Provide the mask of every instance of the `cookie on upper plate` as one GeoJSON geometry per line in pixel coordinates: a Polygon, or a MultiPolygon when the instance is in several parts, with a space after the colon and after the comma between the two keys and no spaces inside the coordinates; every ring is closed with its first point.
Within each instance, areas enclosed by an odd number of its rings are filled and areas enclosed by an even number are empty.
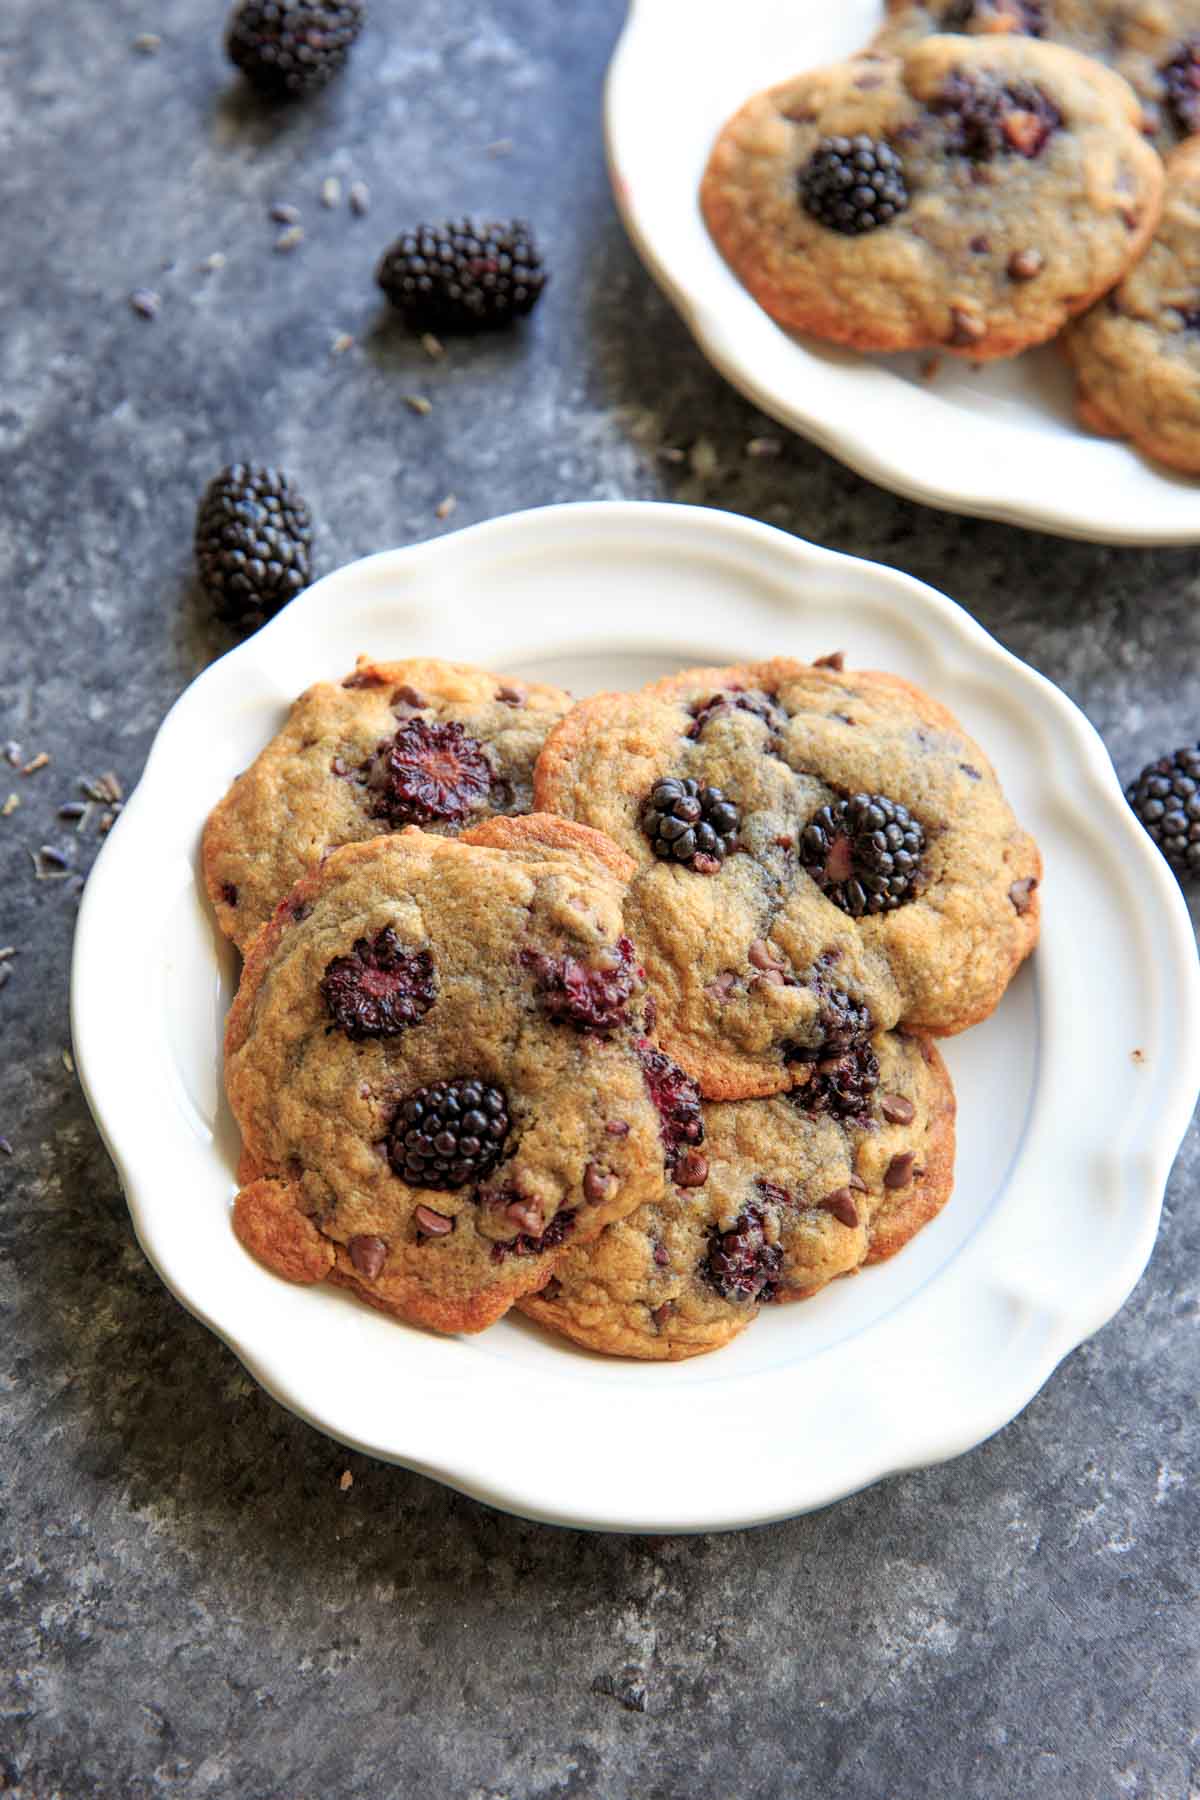
{"type": "Polygon", "coordinates": [[[900,54],[927,35],[942,33],[1025,36],[1063,45],[1107,64],[1131,84],[1142,104],[1142,128],[1164,152],[1200,128],[1200,0],[1145,0],[1131,5],[1129,0],[888,0],[889,18],[872,43],[871,50],[884,54],[900,54]]]}
{"type": "Polygon", "coordinates": [[[1118,280],[1149,241],[1161,205],[1162,165],[1139,131],[1140,111],[1131,89],[1112,72],[1068,49],[1027,38],[940,36],[924,38],[902,57],[862,57],[794,78],[751,99],[720,132],[703,180],[700,199],[710,231],[733,270],[767,312],[782,325],[861,349],[887,351],[940,348],[978,360],[1007,356],[1045,340],[1118,280]]]}
{"type": "Polygon", "coordinates": [[[782,1091],[866,1037],[900,1023],[938,1036],[958,1032],[989,1014],[1037,938],[1040,859],[1035,843],[1017,824],[987,759],[949,712],[911,685],[888,674],[846,671],[834,657],[815,667],[787,659],[740,667],[688,670],[632,694],[604,694],[582,701],[550,735],[535,770],[536,805],[605,832],[640,865],[626,901],[626,925],[648,972],[663,1046],[711,1098],[742,1098],[782,1091]]]}
{"type": "Polygon", "coordinates": [[[543,1289],[519,1303],[531,1317],[590,1349],[650,1360],[678,1360],[719,1348],[751,1323],[764,1303],[808,1298],[836,1278],[895,1254],[945,1204],[953,1184],[955,1100],[945,1065],[928,1040],[887,1033],[878,1037],[850,1083],[820,1077],[785,1098],[718,1103],[704,1107],[706,1180],[702,1186],[668,1193],[609,1227],[592,1244],[568,1251],[543,1289]]]}
{"type": "Polygon", "coordinates": [[[431,659],[379,663],[363,657],[344,681],[317,683],[298,698],[284,727],[214,809],[205,828],[202,857],[205,883],[222,931],[244,951],[292,884],[329,849],[414,824],[434,833],[454,834],[491,816],[524,814],[530,810],[532,766],[548,731],[568,710],[572,699],[559,689],[497,676],[473,667],[431,659]]]}
{"type": "Polygon", "coordinates": [[[624,883],[633,866],[602,836],[555,818],[491,819],[455,840],[412,830],[339,849],[301,878],[252,946],[226,1031],[226,1086],[246,1146],[233,1222],[243,1243],[276,1271],[296,1281],[334,1280],[402,1318],[450,1331],[482,1329],[544,1279],[566,1243],[591,1239],[609,1222],[662,1195],[669,1163],[676,1171],[702,1135],[697,1095],[643,1037],[647,1004],[644,977],[621,925],[624,883]]]}
{"type": "Polygon", "coordinates": [[[1148,252],[1122,283],[1062,335],[1061,346],[1077,375],[1079,415],[1084,422],[1102,433],[1129,438],[1149,455],[1179,470],[1200,474],[1200,141],[1199,137],[1177,148],[1167,164],[1167,198],[1162,221],[1148,252]]]}

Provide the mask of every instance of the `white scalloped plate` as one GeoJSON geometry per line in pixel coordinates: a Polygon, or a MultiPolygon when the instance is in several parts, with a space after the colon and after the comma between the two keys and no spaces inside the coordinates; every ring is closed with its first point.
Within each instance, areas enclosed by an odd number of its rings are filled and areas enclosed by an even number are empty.
{"type": "Polygon", "coordinates": [[[701,1530],[763,1522],[830,1502],[891,1471],[954,1456],[996,1431],[1031,1398],[1062,1357],[1122,1305],[1153,1246],[1163,1186],[1200,1082],[1197,959],[1190,921],[1173,878],[1126,808],[1102,743],[1070,700],[1003,650],[954,603],[908,577],[811,546],[738,516],[691,508],[614,503],[528,511],[355,564],[323,580],[191,685],[161,727],[141,781],[91,875],[80,912],[73,976],[73,1042],[84,1089],[121,1175],[140,1242],[167,1284],[285,1405],[338,1439],[425,1472],[501,1507],[557,1523],[645,1531],[701,1530]],[[842,647],[853,665],[894,669],[949,703],[992,754],[1021,819],[1042,841],[1046,864],[1044,944],[989,1023],[946,1046],[960,1101],[958,1184],[949,1207],[901,1256],[800,1306],[770,1311],[726,1351],[669,1368],[584,1355],[514,1317],[475,1338],[443,1338],[388,1321],[338,1290],[289,1287],[243,1253],[229,1227],[237,1135],[219,1089],[220,1035],[235,972],[195,880],[199,835],[206,812],[277,727],[298,690],[351,668],[355,656],[447,655],[586,691],[636,684],[680,665],[789,653],[809,659],[842,647]]]}
{"type": "Polygon", "coordinates": [[[752,93],[802,70],[838,60],[866,44],[884,15],[880,0],[690,0],[632,0],[628,20],[611,65],[606,90],[606,131],[613,188],[627,229],[647,268],[683,316],[704,354],[727,379],[761,408],[875,482],[927,504],[1100,542],[1135,544],[1191,543],[1200,540],[1200,483],[1152,463],[1123,444],[1089,434],[1074,420],[1070,372],[1052,347],[979,369],[945,356],[932,378],[922,378],[920,357],[867,357],[784,332],[762,311],[730,271],[706,231],[698,203],[699,184],[713,140],[727,117],[752,93]]]}

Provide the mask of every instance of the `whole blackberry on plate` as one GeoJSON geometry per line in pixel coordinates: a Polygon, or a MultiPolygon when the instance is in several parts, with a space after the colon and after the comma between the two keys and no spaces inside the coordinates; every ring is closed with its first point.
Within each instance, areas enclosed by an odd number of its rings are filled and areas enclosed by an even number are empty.
{"type": "Polygon", "coordinates": [[[703,786],[693,779],[666,778],[656,783],[643,805],[642,828],[649,840],[655,856],[661,860],[673,860],[702,874],[713,874],[733,849],[740,822],[739,808],[717,787],[703,786]]]}
{"type": "Polygon", "coordinates": [[[529,313],[539,299],[546,282],[542,261],[528,225],[521,221],[478,223],[466,219],[441,225],[420,225],[390,246],[378,266],[376,280],[387,298],[414,326],[449,332],[496,328],[529,313]]]}
{"type": "Polygon", "coordinates": [[[239,463],[224,468],[209,484],[199,506],[195,528],[195,554],[200,579],[221,617],[236,624],[259,624],[276,613],[311,581],[312,518],[307,504],[285,474],[276,469],[239,463]]]}
{"type": "Polygon", "coordinates": [[[806,211],[822,225],[845,236],[866,233],[887,224],[908,207],[909,199],[902,160],[889,145],[861,134],[851,138],[839,136],[823,138],[799,176],[800,196],[806,211]]]}
{"type": "Polygon", "coordinates": [[[1173,868],[1182,874],[1200,875],[1200,749],[1199,745],[1181,749],[1148,765],[1127,790],[1127,797],[1134,812],[1173,868]]]}
{"type": "Polygon", "coordinates": [[[1164,64],[1160,72],[1163,80],[1170,112],[1179,131],[1186,136],[1200,131],[1200,37],[1193,37],[1183,42],[1171,59],[1164,64]]]}
{"type": "Polygon", "coordinates": [[[298,98],[323,88],[342,68],[365,20],[363,0],[241,0],[230,18],[226,42],[229,57],[258,91],[274,99],[298,98]]]}
{"type": "Polygon", "coordinates": [[[853,917],[890,911],[914,897],[920,862],[926,844],[924,829],[903,805],[883,795],[861,793],[820,808],[801,833],[799,859],[830,900],[853,917]]]}
{"type": "Polygon", "coordinates": [[[511,1123],[503,1090],[474,1079],[457,1079],[431,1084],[406,1096],[397,1108],[387,1145],[388,1160],[395,1174],[412,1186],[453,1190],[488,1174],[499,1160],[511,1123]]]}

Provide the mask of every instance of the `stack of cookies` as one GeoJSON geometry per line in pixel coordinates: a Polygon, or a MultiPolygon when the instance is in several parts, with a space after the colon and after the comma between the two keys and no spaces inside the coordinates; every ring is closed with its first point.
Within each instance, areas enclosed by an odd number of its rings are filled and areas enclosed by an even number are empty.
{"type": "Polygon", "coordinates": [[[749,100],[721,131],[702,182],[701,205],[713,237],[739,279],[780,325],[868,351],[938,350],[979,362],[1012,355],[1056,337],[1077,375],[1079,415],[1095,429],[1129,438],[1147,453],[1181,470],[1200,471],[1200,139],[1200,0],[888,0],[888,18],[872,44],[847,62],[792,77],[749,100]]]}
{"type": "Polygon", "coordinates": [[[209,817],[202,850],[205,881],[220,925],[246,958],[226,1037],[226,1087],[244,1139],[233,1224],[244,1246],[294,1282],[335,1281],[396,1317],[446,1331],[478,1331],[516,1305],[544,1326],[598,1352],[669,1361],[718,1348],[751,1324],[763,1306],[797,1300],[902,1248],[952,1191],[955,1101],[934,1040],[985,1019],[1037,939],[1040,856],[1013,816],[987,759],[945,709],[899,678],[846,670],[840,657],[686,671],[636,692],[585,699],[445,662],[371,663],[302,695],[287,724],[209,817]]]}

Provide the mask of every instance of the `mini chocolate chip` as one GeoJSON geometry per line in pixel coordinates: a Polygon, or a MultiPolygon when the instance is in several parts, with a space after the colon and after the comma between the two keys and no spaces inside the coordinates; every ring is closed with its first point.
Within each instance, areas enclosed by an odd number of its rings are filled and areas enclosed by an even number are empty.
{"type": "Polygon", "coordinates": [[[906,1125],[911,1123],[915,1116],[915,1106],[907,1097],[894,1093],[888,1093],[881,1096],[880,1107],[884,1117],[889,1123],[906,1125]]]}
{"type": "Polygon", "coordinates": [[[815,668],[824,668],[839,672],[843,671],[845,666],[845,653],[840,650],[815,659],[811,666],[815,668]]]}
{"type": "Polygon", "coordinates": [[[970,240],[969,247],[974,254],[985,254],[991,251],[991,241],[986,235],[980,234],[975,236],[970,240]]]}
{"type": "Polygon", "coordinates": [[[623,1138],[629,1135],[630,1127],[627,1121],[619,1120],[611,1120],[606,1123],[605,1130],[607,1135],[619,1138],[623,1138]]]}
{"type": "Polygon", "coordinates": [[[707,1158],[699,1152],[693,1150],[685,1153],[678,1161],[674,1176],[675,1184],[683,1189],[701,1186],[707,1180],[709,1169],[707,1158]]]}
{"type": "Polygon", "coordinates": [[[367,1280],[375,1280],[381,1271],[387,1256],[387,1243],[383,1238],[373,1235],[356,1235],[349,1240],[347,1247],[350,1258],[356,1270],[367,1280]]]}
{"type": "Polygon", "coordinates": [[[444,1236],[454,1231],[454,1219],[438,1212],[423,1204],[416,1207],[414,1216],[420,1230],[428,1236],[444,1236]]]}
{"type": "Polygon", "coordinates": [[[966,347],[979,343],[986,336],[986,326],[981,320],[963,308],[955,306],[951,308],[951,332],[948,341],[953,345],[966,347]]]}
{"type": "Polygon", "coordinates": [[[234,907],[238,906],[239,891],[235,884],[224,882],[221,888],[221,897],[228,906],[234,907]]]}
{"type": "Polygon", "coordinates": [[[299,902],[292,905],[290,909],[293,922],[300,923],[307,919],[311,914],[313,909],[311,904],[307,902],[299,902]]]}
{"type": "Polygon", "coordinates": [[[538,1297],[550,1301],[557,1299],[562,1290],[562,1285],[557,1277],[552,1276],[538,1292],[538,1297]]]}
{"type": "Polygon", "coordinates": [[[860,1192],[869,1192],[867,1184],[857,1173],[853,1173],[849,1178],[848,1184],[852,1190],[860,1192]]]}
{"type": "Polygon", "coordinates": [[[521,706],[525,703],[526,691],[523,687],[517,684],[505,684],[498,685],[496,697],[499,701],[514,707],[521,706]]]}
{"type": "Polygon", "coordinates": [[[831,1213],[838,1221],[849,1228],[855,1228],[859,1222],[859,1216],[850,1187],[846,1186],[829,1193],[820,1203],[820,1208],[831,1213]]]}
{"type": "Polygon", "coordinates": [[[1019,915],[1027,914],[1033,903],[1032,896],[1038,885],[1037,879],[1031,877],[1018,880],[1010,886],[1009,895],[1011,902],[1019,915]]]}
{"type": "Polygon", "coordinates": [[[357,671],[344,679],[341,685],[345,689],[361,689],[377,687],[384,685],[384,677],[372,668],[361,671],[357,671]]]}
{"type": "Polygon", "coordinates": [[[653,1260],[656,1266],[665,1267],[669,1265],[670,1258],[669,1253],[665,1245],[660,1242],[654,1245],[653,1254],[653,1260]]]}
{"type": "Polygon", "coordinates": [[[884,1184],[890,1191],[906,1187],[912,1179],[915,1156],[911,1150],[897,1154],[892,1158],[885,1173],[884,1184]]]}
{"type": "Polygon", "coordinates": [[[390,705],[394,706],[401,704],[413,707],[417,709],[423,709],[427,704],[425,697],[417,690],[409,684],[402,684],[393,691],[390,701],[390,705]]]}
{"type": "Polygon", "coordinates": [[[583,1190],[585,1198],[592,1203],[598,1203],[605,1200],[613,1191],[615,1184],[614,1177],[595,1163],[591,1162],[586,1167],[583,1178],[583,1190]]]}
{"type": "Polygon", "coordinates": [[[1023,282],[1033,279],[1042,271],[1045,261],[1043,254],[1035,249],[1028,248],[1013,252],[1009,259],[1007,267],[1009,276],[1014,280],[1023,282]]]}
{"type": "Polygon", "coordinates": [[[666,1302],[651,1311],[651,1318],[657,1328],[662,1329],[674,1310],[673,1302],[666,1302]]]}

